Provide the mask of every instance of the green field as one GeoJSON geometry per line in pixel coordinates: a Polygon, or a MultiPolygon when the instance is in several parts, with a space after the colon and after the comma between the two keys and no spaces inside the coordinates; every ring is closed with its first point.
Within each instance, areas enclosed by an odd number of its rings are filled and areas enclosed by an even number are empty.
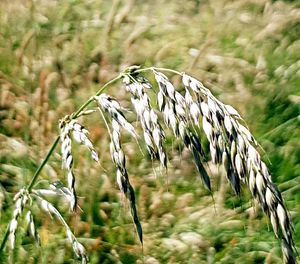
{"type": "MultiPolygon", "coordinates": [[[[59,120],[75,111],[105,84],[131,65],[163,67],[190,74],[202,82],[221,101],[237,109],[260,145],[258,149],[283,197],[293,223],[296,249],[300,248],[300,1],[238,0],[151,1],[131,0],[71,0],[53,1],[37,0],[15,1],[1,0],[0,8],[0,242],[14,211],[13,197],[23,186],[27,186],[59,133],[59,120]]],[[[136,203],[144,234],[143,247],[139,241],[130,213],[130,205],[119,191],[109,151],[110,138],[105,124],[98,113],[77,119],[88,129],[90,138],[99,154],[100,162],[94,163],[85,147],[74,144],[73,153],[79,209],[73,214],[64,201],[53,197],[48,200],[59,210],[79,241],[85,246],[91,263],[143,263],[147,264],[168,263],[282,263],[281,243],[276,238],[268,219],[252,198],[247,186],[243,187],[240,197],[236,196],[226,179],[222,168],[214,165],[207,156],[206,169],[211,176],[213,196],[203,185],[189,153],[169,132],[165,141],[169,162],[167,173],[157,161],[151,161],[141,138],[139,144],[126,133],[122,134],[123,148],[126,155],[128,173],[136,194],[136,203]]],[[[33,200],[31,208],[41,243],[39,247],[28,231],[24,214],[20,216],[14,251],[10,250],[8,242],[0,258],[0,263],[80,263],[67,240],[65,229],[56,219],[41,211],[33,200]]],[[[59,145],[36,182],[36,188],[48,188],[49,183],[59,180],[67,186],[66,172],[62,169],[59,145]]],[[[129,111],[130,123],[136,124],[129,95],[119,81],[108,87],[105,92],[115,97],[129,111]]],[[[165,73],[180,88],[180,79],[172,73],[165,73]]],[[[155,83],[153,75],[146,73],[151,83],[155,83]]],[[[204,148],[208,150],[208,143],[204,140],[204,148]]],[[[154,93],[150,99],[155,104],[154,93]]]]}

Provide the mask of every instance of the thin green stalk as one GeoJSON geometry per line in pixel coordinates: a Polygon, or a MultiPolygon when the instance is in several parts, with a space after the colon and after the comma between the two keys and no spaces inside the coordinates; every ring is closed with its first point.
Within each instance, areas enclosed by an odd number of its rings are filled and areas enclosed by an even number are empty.
{"type": "Polygon", "coordinates": [[[38,168],[35,172],[33,178],[32,178],[30,183],[27,188],[28,193],[30,193],[39,175],[43,168],[46,164],[53,153],[56,147],[59,142],[60,137],[58,136],[55,140],[47,154],[45,158],[42,162],[38,168]]]}
{"type": "Polygon", "coordinates": [[[9,235],[10,224],[8,224],[7,228],[2,241],[0,249],[0,252],[2,252],[8,239],[9,235]]]}
{"type": "Polygon", "coordinates": [[[170,69],[166,68],[153,67],[153,70],[162,71],[164,71],[174,73],[180,75],[182,75],[182,73],[175,70],[170,69]]]}
{"type": "MultiPolygon", "coordinates": [[[[59,142],[60,138],[59,136],[58,136],[53,143],[45,158],[35,172],[33,177],[30,182],[27,188],[28,193],[30,193],[40,174],[42,170],[47,163],[49,159],[52,155],[59,142]]],[[[73,119],[77,118],[86,107],[94,100],[92,96],[91,98],[87,100],[84,104],[81,105],[77,111],[70,115],[70,118],[73,119]]],[[[101,94],[107,87],[115,82],[121,78],[122,78],[123,74],[119,74],[118,76],[106,83],[103,87],[99,89],[95,95],[97,96],[101,94]]],[[[3,250],[8,239],[9,235],[9,223],[8,226],[5,232],[0,248],[0,255],[3,250]]]]}
{"type": "MultiPolygon", "coordinates": [[[[77,111],[71,115],[71,119],[77,118],[84,109],[94,100],[92,96],[90,99],[86,101],[83,105],[81,105],[77,111]]],[[[118,76],[108,82],[100,89],[99,89],[95,95],[96,96],[100,95],[108,86],[112,84],[118,80],[122,77],[123,77],[123,74],[119,74],[118,76]]]]}

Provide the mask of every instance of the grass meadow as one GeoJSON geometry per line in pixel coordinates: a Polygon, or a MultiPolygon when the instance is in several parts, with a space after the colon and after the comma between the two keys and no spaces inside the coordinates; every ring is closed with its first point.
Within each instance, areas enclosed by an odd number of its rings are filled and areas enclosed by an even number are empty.
{"type": "MultiPolygon", "coordinates": [[[[0,6],[0,241],[14,212],[14,195],[24,186],[28,185],[39,165],[60,132],[58,120],[75,111],[101,87],[131,65],[163,67],[186,73],[198,79],[221,101],[236,108],[260,145],[258,149],[283,197],[293,224],[296,249],[300,247],[300,10],[299,1],[241,0],[190,0],[186,1],[94,0],[81,1],[77,0],[48,1],[42,0],[1,0],[0,6]]],[[[240,197],[235,195],[221,167],[214,165],[208,157],[205,166],[211,178],[213,195],[205,188],[192,161],[190,153],[169,133],[165,143],[169,161],[167,174],[158,161],[152,161],[143,144],[139,144],[126,133],[122,134],[122,147],[126,155],[126,165],[136,196],[136,204],[144,234],[142,247],[131,217],[129,203],[122,196],[116,181],[115,169],[110,156],[110,138],[105,124],[99,114],[77,118],[89,131],[89,136],[99,155],[99,164],[93,161],[85,147],[78,144],[72,146],[79,209],[73,214],[66,203],[54,197],[49,200],[61,213],[80,243],[85,246],[90,263],[158,264],[195,263],[282,263],[281,243],[276,239],[269,221],[251,195],[247,187],[243,186],[240,197]]],[[[26,226],[25,215],[20,215],[14,250],[9,250],[8,242],[0,257],[0,263],[80,263],[67,240],[65,229],[55,218],[43,213],[33,201],[31,208],[42,245],[37,246],[26,226]]],[[[67,186],[66,173],[62,170],[60,147],[58,147],[39,176],[36,185],[40,189],[58,180],[67,186]]],[[[121,82],[116,82],[107,88],[106,93],[115,97],[124,107],[132,110],[129,93],[124,89],[121,82]]],[[[175,85],[180,85],[180,79],[173,74],[165,73],[175,85]]],[[[155,81],[153,75],[145,73],[151,82],[155,81]]],[[[135,117],[132,113],[130,123],[135,124],[135,117]]],[[[209,149],[208,142],[204,141],[204,148],[209,149]]]]}

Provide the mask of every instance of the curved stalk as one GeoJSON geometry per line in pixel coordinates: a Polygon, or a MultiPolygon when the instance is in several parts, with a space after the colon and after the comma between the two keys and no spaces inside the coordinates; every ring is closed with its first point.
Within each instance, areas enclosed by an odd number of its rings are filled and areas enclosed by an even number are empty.
{"type": "Polygon", "coordinates": [[[182,75],[184,73],[178,72],[178,71],[166,68],[154,67],[147,67],[149,68],[145,68],[134,70],[135,73],[138,73],[148,71],[161,71],[170,72],[178,75],[182,75]]]}
{"type": "MultiPolygon", "coordinates": [[[[92,97],[91,98],[87,100],[84,104],[82,104],[76,112],[70,115],[71,119],[73,119],[77,118],[84,109],[94,100],[92,95],[92,97]]],[[[99,96],[107,87],[117,81],[124,76],[122,75],[124,74],[119,74],[118,76],[106,83],[103,87],[99,89],[95,95],[95,96],[99,96]]]]}
{"type": "Polygon", "coordinates": [[[27,188],[28,193],[30,193],[39,175],[43,168],[46,164],[54,151],[56,147],[59,142],[60,137],[58,136],[55,140],[47,154],[47,155],[38,168],[35,173],[30,183],[27,188]]]}

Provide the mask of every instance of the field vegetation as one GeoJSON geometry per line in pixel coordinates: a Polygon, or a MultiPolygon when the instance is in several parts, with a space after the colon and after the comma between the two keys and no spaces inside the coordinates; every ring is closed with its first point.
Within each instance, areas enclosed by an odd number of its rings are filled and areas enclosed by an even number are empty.
{"type": "MultiPolygon", "coordinates": [[[[236,108],[260,145],[258,149],[284,199],[293,224],[295,244],[299,251],[300,241],[300,18],[300,4],[296,1],[245,0],[228,1],[224,0],[165,1],[115,0],[13,1],[1,0],[0,8],[0,234],[4,234],[14,211],[14,195],[23,187],[28,185],[39,165],[60,132],[59,120],[75,111],[105,84],[131,65],[163,67],[186,73],[198,79],[221,101],[236,108]]],[[[170,134],[165,138],[169,161],[167,173],[158,161],[152,161],[144,146],[125,133],[122,137],[128,173],[136,195],[136,204],[144,234],[142,246],[131,218],[130,205],[122,195],[116,182],[115,171],[110,155],[110,136],[100,114],[77,118],[88,129],[90,138],[99,155],[99,163],[94,162],[86,148],[75,143],[72,147],[79,209],[75,213],[70,211],[68,204],[54,197],[49,200],[61,213],[80,243],[86,248],[90,263],[144,263],[148,264],[167,263],[282,263],[281,245],[274,235],[270,222],[252,197],[247,187],[241,189],[241,195],[237,196],[228,183],[223,168],[215,165],[208,159],[205,165],[212,182],[212,195],[204,186],[191,159],[191,154],[170,134]]],[[[37,245],[27,228],[25,214],[20,217],[14,251],[9,250],[9,242],[0,257],[0,263],[79,263],[67,238],[64,226],[33,203],[32,211],[41,244],[37,245]]],[[[36,186],[42,188],[59,181],[67,187],[66,173],[61,167],[61,154],[59,146],[39,176],[36,186]]],[[[119,81],[106,88],[105,92],[116,98],[127,109],[133,110],[128,93],[119,81]]],[[[181,81],[176,74],[165,73],[178,88],[181,81]]],[[[152,83],[156,83],[153,75],[145,73],[152,83]]],[[[130,123],[135,124],[135,114],[131,112],[130,123]]],[[[209,149],[208,142],[204,140],[205,148],[209,149]]]]}

